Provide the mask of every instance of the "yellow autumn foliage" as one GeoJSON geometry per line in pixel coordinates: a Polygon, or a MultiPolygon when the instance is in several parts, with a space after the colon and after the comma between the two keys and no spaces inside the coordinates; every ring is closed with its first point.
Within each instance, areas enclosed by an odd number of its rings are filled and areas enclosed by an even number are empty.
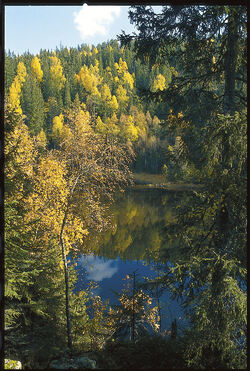
{"type": "Polygon", "coordinates": [[[165,77],[162,74],[158,74],[154,80],[153,85],[153,91],[157,91],[158,90],[163,91],[166,87],[166,81],[165,77]]]}
{"type": "Polygon", "coordinates": [[[127,115],[121,115],[120,120],[121,124],[121,128],[122,136],[128,140],[129,140],[133,142],[137,140],[138,138],[138,131],[134,124],[133,119],[134,118],[130,115],[126,116],[127,115]]]}
{"type": "Polygon", "coordinates": [[[114,95],[113,95],[110,102],[109,101],[109,106],[111,109],[113,111],[117,112],[119,106],[117,100],[116,96],[114,95]]]}
{"type": "Polygon", "coordinates": [[[121,57],[119,60],[119,65],[118,63],[114,63],[114,65],[117,70],[119,74],[121,74],[126,71],[128,70],[127,64],[125,60],[124,62],[121,57]]]}
{"type": "Polygon", "coordinates": [[[105,133],[106,133],[107,129],[106,125],[103,122],[100,117],[99,115],[96,120],[96,126],[95,128],[96,132],[102,135],[105,133]]]}
{"type": "Polygon", "coordinates": [[[16,111],[17,113],[22,114],[22,109],[20,103],[21,89],[21,85],[17,76],[16,75],[9,89],[9,97],[10,107],[16,111]]]}
{"type": "Polygon", "coordinates": [[[75,215],[74,216],[71,212],[68,217],[67,219],[67,223],[65,227],[64,236],[64,240],[69,249],[69,247],[72,243],[73,242],[83,243],[83,240],[89,233],[87,229],[84,225],[81,219],[75,215]]]}
{"type": "Polygon", "coordinates": [[[31,71],[32,75],[36,78],[38,82],[41,82],[43,77],[43,70],[42,72],[40,61],[38,57],[34,57],[31,62],[31,71]]]}
{"type": "Polygon", "coordinates": [[[107,102],[111,100],[111,94],[109,86],[105,83],[101,88],[101,98],[103,102],[107,102]]]}
{"type": "Polygon", "coordinates": [[[111,117],[106,119],[106,123],[107,131],[110,135],[115,137],[119,135],[120,131],[120,129],[118,125],[118,119],[115,113],[113,113],[111,117]]]}
{"type": "Polygon", "coordinates": [[[17,74],[19,81],[21,85],[23,84],[27,75],[26,68],[23,62],[19,62],[17,66],[17,74]]]}
{"type": "Polygon", "coordinates": [[[76,74],[75,73],[75,78],[77,82],[81,84],[88,93],[95,95],[100,95],[98,88],[102,80],[99,75],[98,73],[99,69],[98,65],[92,66],[89,69],[85,64],[80,70],[78,75],[76,74]]]}
{"type": "Polygon", "coordinates": [[[49,235],[57,239],[59,235],[62,222],[64,215],[66,202],[69,192],[66,180],[64,176],[65,172],[65,165],[62,160],[60,162],[51,154],[46,157],[41,159],[35,176],[33,180],[34,187],[33,189],[33,193],[28,196],[26,203],[30,211],[26,216],[26,221],[35,220],[36,218],[38,227],[49,235]]]}
{"type": "Polygon", "coordinates": [[[60,59],[59,59],[55,56],[51,56],[50,59],[51,62],[50,71],[51,78],[53,82],[60,91],[63,87],[66,81],[66,79],[63,73],[63,68],[62,68],[60,59]]]}
{"type": "Polygon", "coordinates": [[[128,84],[128,85],[132,91],[134,83],[134,79],[133,77],[129,72],[125,71],[123,75],[123,79],[126,84],[128,84]]]}
{"type": "Polygon", "coordinates": [[[23,173],[27,177],[32,178],[33,172],[34,159],[36,155],[36,151],[33,138],[30,137],[28,127],[21,121],[17,122],[13,130],[5,134],[5,148],[4,146],[6,163],[5,170],[5,176],[10,180],[15,178],[18,174],[23,173]]]}
{"type": "Polygon", "coordinates": [[[118,87],[116,91],[116,95],[118,103],[119,103],[125,106],[128,102],[129,98],[127,95],[127,91],[126,90],[122,85],[118,85],[118,87]]]}
{"type": "Polygon", "coordinates": [[[43,129],[42,129],[39,134],[35,137],[34,137],[36,141],[37,147],[40,147],[45,149],[47,145],[47,138],[45,133],[43,129]]]}
{"type": "Polygon", "coordinates": [[[59,116],[55,116],[53,119],[52,133],[52,137],[55,141],[55,139],[59,139],[62,133],[63,125],[63,116],[61,113],[59,116]]]}
{"type": "Polygon", "coordinates": [[[9,100],[10,108],[16,111],[17,113],[22,114],[22,110],[20,102],[21,93],[21,89],[27,75],[26,68],[23,62],[19,62],[17,66],[17,74],[14,79],[9,89],[9,100]]]}
{"type": "MultiPolygon", "coordinates": [[[[116,68],[118,75],[121,80],[121,83],[127,85],[131,90],[133,89],[134,81],[134,77],[128,71],[128,67],[126,61],[123,61],[121,57],[119,60],[119,65],[118,63],[114,63],[114,67],[116,68]]],[[[115,77],[115,81],[119,82],[119,78],[118,81],[115,77]]]]}

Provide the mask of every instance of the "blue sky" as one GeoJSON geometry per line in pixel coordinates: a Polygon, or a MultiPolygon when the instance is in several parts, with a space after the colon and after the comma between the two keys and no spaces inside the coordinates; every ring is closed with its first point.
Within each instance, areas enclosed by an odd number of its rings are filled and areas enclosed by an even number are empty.
{"type": "Polygon", "coordinates": [[[130,23],[128,17],[128,6],[87,6],[86,4],[82,6],[5,6],[5,50],[13,51],[17,54],[21,54],[27,51],[34,54],[39,53],[40,49],[47,49],[52,50],[61,45],[67,47],[75,47],[83,43],[96,45],[105,41],[112,40],[123,29],[130,34],[134,29],[130,23]]]}

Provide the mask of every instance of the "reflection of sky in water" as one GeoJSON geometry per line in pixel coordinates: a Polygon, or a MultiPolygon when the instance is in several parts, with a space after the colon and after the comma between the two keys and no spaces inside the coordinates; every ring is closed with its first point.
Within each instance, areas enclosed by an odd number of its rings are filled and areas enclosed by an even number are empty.
{"type": "Polygon", "coordinates": [[[102,279],[111,278],[118,270],[118,265],[117,265],[115,260],[111,260],[105,261],[104,260],[97,257],[92,254],[91,254],[86,257],[82,256],[79,260],[80,264],[85,268],[87,274],[87,278],[90,280],[96,281],[98,282],[104,280],[102,279]]]}
{"type": "MultiPolygon", "coordinates": [[[[97,282],[98,288],[94,290],[94,294],[99,295],[103,301],[108,299],[110,305],[118,304],[118,296],[127,283],[126,276],[132,274],[136,271],[137,282],[142,282],[144,277],[153,278],[157,275],[154,270],[155,264],[151,263],[146,265],[143,260],[150,262],[154,261],[154,254],[158,253],[163,246],[170,255],[174,253],[174,257],[178,260],[178,249],[174,244],[170,246],[165,244],[165,227],[166,223],[172,220],[175,208],[179,202],[180,194],[162,192],[157,191],[137,192],[129,192],[118,198],[113,205],[112,214],[114,217],[113,224],[117,226],[114,232],[107,231],[100,236],[100,241],[90,243],[92,254],[86,256],[82,255],[78,260],[77,271],[78,269],[78,280],[76,286],[76,291],[86,288],[90,280],[97,282]]],[[[178,328],[183,324],[183,312],[180,303],[176,300],[171,300],[169,291],[165,289],[160,298],[163,328],[169,329],[173,320],[176,319],[178,328]]],[[[152,297],[154,306],[157,306],[156,294],[156,290],[150,291],[144,290],[152,297]]],[[[167,265],[172,265],[169,261],[167,265]]]]}
{"type": "MultiPolygon", "coordinates": [[[[126,281],[124,279],[126,275],[131,274],[136,271],[137,282],[142,282],[144,276],[152,278],[156,277],[156,273],[154,270],[152,265],[146,265],[141,261],[124,261],[120,258],[113,260],[95,256],[91,254],[87,256],[82,255],[78,260],[77,268],[78,274],[78,281],[76,285],[76,292],[86,287],[89,280],[98,282],[98,288],[94,290],[95,294],[100,296],[104,300],[109,300],[110,305],[118,304],[117,296],[115,292],[120,293],[123,288],[125,288],[126,281]]],[[[162,318],[163,328],[170,328],[172,322],[176,317],[179,327],[183,324],[183,312],[180,306],[180,302],[176,300],[171,300],[169,294],[166,289],[160,298],[160,303],[162,307],[162,318]]],[[[154,299],[153,293],[149,291],[149,295],[154,299]]],[[[157,305],[156,297],[152,304],[157,305]]]]}

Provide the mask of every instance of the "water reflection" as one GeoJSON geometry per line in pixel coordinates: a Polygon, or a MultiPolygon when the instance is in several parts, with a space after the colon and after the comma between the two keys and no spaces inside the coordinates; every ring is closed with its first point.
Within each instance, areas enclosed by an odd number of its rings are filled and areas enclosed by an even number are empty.
{"type": "MultiPolygon", "coordinates": [[[[176,241],[171,241],[171,246],[166,238],[166,229],[169,224],[175,222],[176,207],[184,194],[159,190],[155,190],[141,191],[130,191],[123,195],[119,195],[116,201],[109,210],[109,215],[111,215],[111,226],[109,230],[103,233],[95,235],[91,235],[87,242],[88,249],[92,253],[86,256],[82,255],[78,261],[78,268],[79,277],[77,285],[77,291],[84,287],[89,279],[98,282],[99,286],[97,292],[103,300],[109,299],[110,304],[117,304],[117,299],[115,292],[120,293],[124,286],[124,276],[131,274],[136,270],[138,275],[138,283],[143,281],[144,277],[151,278],[155,278],[159,272],[159,263],[163,254],[166,256],[166,250],[169,251],[168,255],[178,259],[176,248],[176,241]]],[[[175,318],[180,322],[183,317],[183,312],[179,303],[175,300],[170,299],[170,294],[167,289],[162,294],[160,298],[162,309],[162,317],[163,328],[169,327],[175,318]]],[[[161,268],[164,268],[164,264],[160,263],[161,268]]],[[[160,299],[155,297],[155,303],[160,299]]],[[[149,293],[154,297],[154,292],[149,293]]]]}
{"type": "MultiPolygon", "coordinates": [[[[115,260],[102,257],[97,257],[92,254],[88,256],[83,256],[79,259],[77,267],[79,280],[76,287],[76,291],[86,288],[90,279],[98,282],[98,287],[94,289],[94,294],[100,296],[103,301],[108,300],[110,305],[118,304],[118,295],[126,286],[126,276],[129,275],[136,271],[137,279],[136,284],[137,288],[143,283],[145,278],[153,279],[158,275],[159,271],[156,264],[138,260],[124,260],[120,258],[115,260]],[[104,271],[107,267],[107,272],[104,271]]],[[[160,303],[161,307],[161,314],[162,330],[170,328],[172,321],[176,318],[178,321],[178,329],[185,325],[183,312],[179,300],[171,300],[169,291],[167,289],[163,291],[157,297],[157,290],[153,289],[149,290],[143,286],[143,290],[149,293],[153,300],[153,305],[156,306],[160,303]]]]}
{"type": "Polygon", "coordinates": [[[166,238],[166,226],[174,222],[175,218],[176,207],[180,199],[184,195],[177,192],[168,192],[160,190],[149,190],[145,191],[142,190],[138,191],[131,191],[124,195],[120,195],[112,206],[109,211],[109,217],[111,217],[111,226],[109,230],[100,234],[90,236],[87,243],[91,251],[96,255],[105,257],[109,259],[116,259],[119,257],[124,261],[136,260],[155,261],[160,259],[163,251],[169,248],[171,249],[176,245],[176,241],[171,241],[171,246],[166,238]]]}
{"type": "Polygon", "coordinates": [[[102,279],[111,278],[118,270],[118,266],[116,262],[112,260],[106,261],[95,256],[93,255],[95,254],[91,254],[86,257],[82,256],[79,260],[79,264],[85,268],[86,269],[87,277],[90,280],[96,281],[98,282],[104,280],[102,279]]]}

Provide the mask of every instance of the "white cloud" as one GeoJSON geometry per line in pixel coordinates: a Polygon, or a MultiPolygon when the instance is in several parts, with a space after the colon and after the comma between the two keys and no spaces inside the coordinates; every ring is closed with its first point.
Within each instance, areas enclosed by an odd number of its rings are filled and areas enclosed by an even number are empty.
{"type": "Polygon", "coordinates": [[[85,3],[79,12],[74,12],[74,22],[78,31],[80,31],[81,38],[84,40],[87,37],[92,37],[98,35],[107,36],[110,24],[117,18],[120,16],[121,10],[121,6],[89,6],[85,3]]]}

